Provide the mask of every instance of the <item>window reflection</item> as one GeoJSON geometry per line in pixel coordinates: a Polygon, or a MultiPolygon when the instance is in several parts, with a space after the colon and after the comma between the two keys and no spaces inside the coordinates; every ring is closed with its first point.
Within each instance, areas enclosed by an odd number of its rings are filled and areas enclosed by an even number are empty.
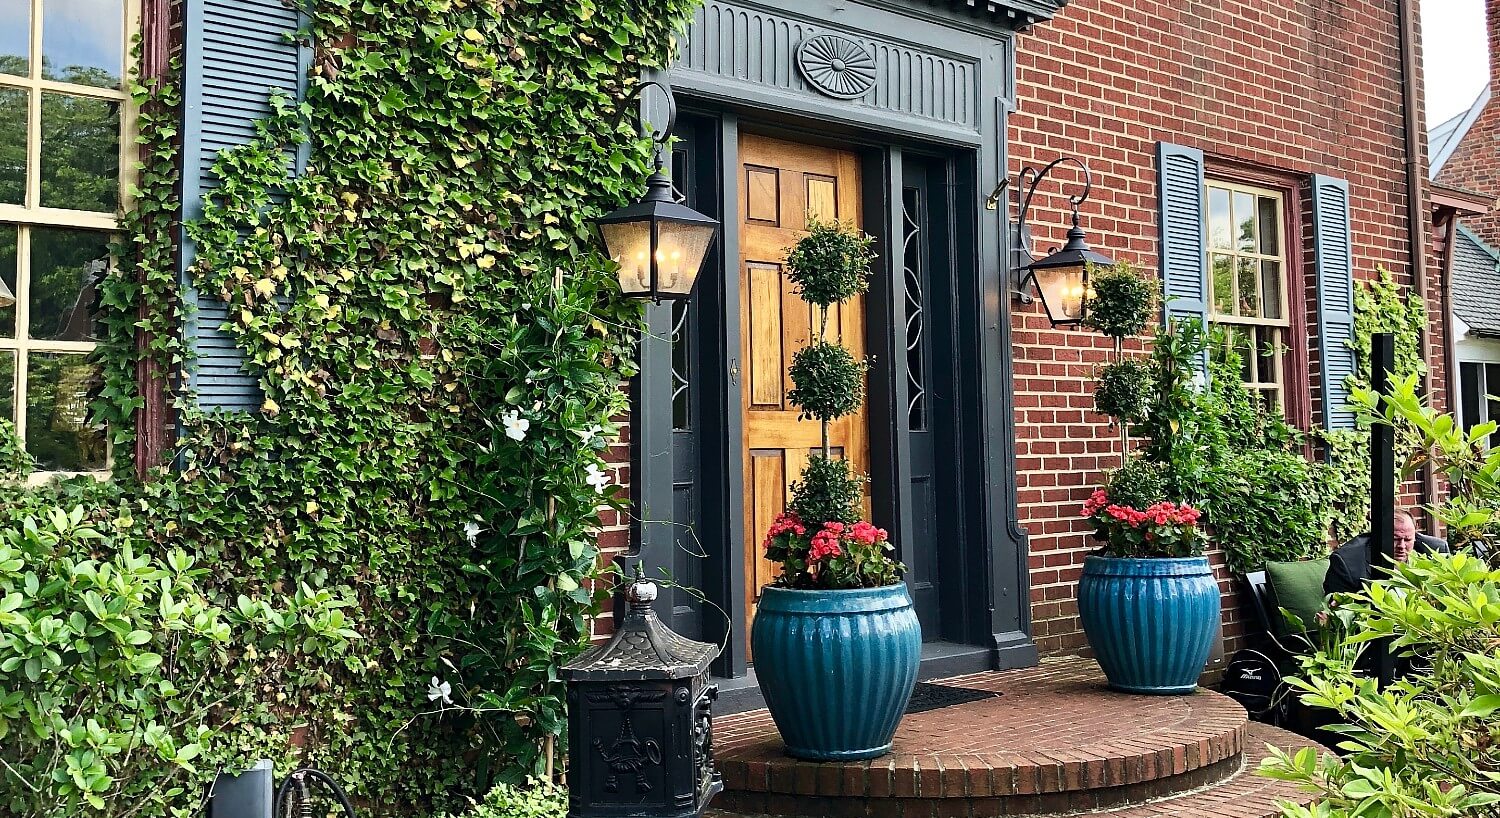
{"type": "Polygon", "coordinates": [[[46,471],[91,471],[106,468],[107,442],[103,431],[91,426],[88,417],[89,397],[98,379],[98,371],[83,354],[33,353],[28,356],[26,442],[28,452],[37,460],[39,469],[46,471]]]}
{"type": "Polygon", "coordinates": [[[18,244],[18,232],[16,226],[0,224],[0,338],[15,338],[17,310],[14,301],[18,286],[17,248],[18,244]]]}
{"type": "Polygon", "coordinates": [[[15,352],[8,350],[0,350],[0,419],[13,422],[15,413],[15,352]]]}
{"type": "Polygon", "coordinates": [[[111,212],[116,209],[119,199],[119,152],[120,102],[58,93],[43,93],[42,101],[41,205],[45,207],[111,212]]]}
{"type": "Polygon", "coordinates": [[[0,86],[0,204],[24,204],[27,163],[27,103],[28,95],[25,90],[0,86]]]}
{"type": "Polygon", "coordinates": [[[121,0],[45,0],[42,5],[43,13],[42,72],[44,78],[78,84],[109,88],[120,88],[123,63],[123,4],[121,0]]]}
{"type": "Polygon", "coordinates": [[[29,59],[30,0],[0,0],[0,73],[28,76],[29,59]]]}
{"type": "Polygon", "coordinates": [[[90,231],[46,228],[33,228],[31,233],[29,337],[43,340],[90,341],[96,338],[91,314],[95,299],[95,286],[107,269],[109,255],[107,234],[90,231]]]}

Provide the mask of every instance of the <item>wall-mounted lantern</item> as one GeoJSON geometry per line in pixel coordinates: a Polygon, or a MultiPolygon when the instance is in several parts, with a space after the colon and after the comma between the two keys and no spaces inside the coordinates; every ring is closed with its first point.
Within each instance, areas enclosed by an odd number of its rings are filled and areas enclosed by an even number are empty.
{"type": "MultiPolygon", "coordinates": [[[[1090,249],[1080,224],[1079,205],[1088,198],[1091,188],[1091,174],[1086,164],[1073,157],[1060,157],[1039,170],[1028,166],[1019,173],[1016,189],[1018,216],[1012,240],[1013,258],[1009,276],[1014,295],[1025,304],[1033,301],[1030,291],[1033,286],[1039,294],[1050,322],[1054,327],[1075,326],[1083,322],[1087,313],[1089,292],[1088,271],[1091,266],[1112,266],[1114,260],[1090,249]],[[1083,172],[1083,190],[1068,198],[1072,208],[1072,224],[1063,247],[1040,259],[1034,258],[1027,218],[1031,201],[1038,185],[1054,168],[1066,162],[1076,164],[1083,172]]],[[[995,210],[1010,183],[1007,178],[998,185],[987,201],[987,208],[995,210]]]]}
{"type": "Polygon", "coordinates": [[[688,298],[719,227],[719,222],[680,203],[675,198],[671,181],[664,171],[666,146],[676,119],[676,104],[669,86],[648,80],[637,85],[625,102],[638,98],[645,88],[655,86],[665,93],[668,110],[666,127],[650,136],[656,147],[655,169],[647,181],[647,189],[642,199],[595,220],[609,257],[619,265],[619,282],[624,296],[658,301],[688,298]]]}

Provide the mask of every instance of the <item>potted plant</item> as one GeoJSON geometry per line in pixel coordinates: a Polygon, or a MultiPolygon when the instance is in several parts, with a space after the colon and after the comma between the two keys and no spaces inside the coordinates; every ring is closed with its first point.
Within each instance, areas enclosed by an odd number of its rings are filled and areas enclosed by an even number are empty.
{"type": "Polygon", "coordinates": [[[1142,508],[1112,499],[1106,489],[1098,489],[1084,505],[1084,514],[1094,524],[1094,536],[1105,544],[1101,553],[1087,556],[1078,591],[1078,606],[1085,634],[1112,688],[1130,693],[1177,694],[1193,692],[1208,659],[1219,620],[1220,591],[1203,551],[1204,539],[1198,527],[1200,512],[1189,505],[1163,501],[1142,508]]]}
{"type": "Polygon", "coordinates": [[[1103,548],[1086,559],[1078,590],[1079,617],[1096,658],[1113,688],[1132,693],[1173,694],[1193,692],[1211,652],[1219,621],[1220,593],[1204,551],[1199,510],[1181,501],[1180,484],[1189,470],[1175,467],[1195,444],[1185,433],[1182,414],[1195,408],[1189,372],[1203,349],[1201,327],[1166,327],[1156,336],[1149,364],[1124,357],[1124,339],[1141,333],[1149,322],[1155,302],[1153,286],[1124,263],[1091,278],[1090,325],[1113,339],[1114,353],[1096,388],[1096,407],[1120,425],[1123,464],[1082,508],[1103,548]],[[1144,457],[1130,457],[1128,429],[1139,427],[1149,443],[1144,457]]]}
{"type": "Polygon", "coordinates": [[[763,590],[750,635],[757,676],[771,714],[791,756],[817,761],[870,759],[887,753],[917,678],[921,645],[920,626],[886,532],[861,518],[864,477],[853,474],[847,462],[831,456],[828,424],[857,410],[863,401],[865,364],[827,336],[829,309],[865,291],[872,257],[869,237],[836,224],[814,224],[787,256],[787,272],[799,295],[814,307],[818,333],[794,357],[789,373],[795,387],[787,395],[804,417],[822,423],[822,453],[812,456],[792,490],[787,510],[775,520],[763,540],[767,558],[781,567],[776,582],[763,590]]]}

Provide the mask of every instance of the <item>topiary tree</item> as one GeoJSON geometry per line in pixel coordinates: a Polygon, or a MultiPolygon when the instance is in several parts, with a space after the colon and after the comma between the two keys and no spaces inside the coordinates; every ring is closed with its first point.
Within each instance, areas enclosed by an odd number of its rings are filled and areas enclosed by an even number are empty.
{"type": "Polygon", "coordinates": [[[866,364],[827,335],[831,309],[865,292],[873,257],[871,237],[838,223],[811,222],[808,234],[789,250],[786,265],[797,294],[814,308],[815,336],[795,354],[788,371],[794,385],[786,397],[800,409],[800,418],[818,420],[821,426],[821,453],[810,458],[798,481],[794,482],[787,511],[774,522],[765,540],[766,557],[783,565],[779,582],[790,587],[835,589],[884,586],[898,582],[901,565],[889,557],[890,545],[885,531],[860,520],[860,505],[865,477],[853,474],[847,460],[832,458],[829,424],[858,410],[864,401],[866,364]]]}
{"type": "Polygon", "coordinates": [[[1141,334],[1149,325],[1156,301],[1156,289],[1127,261],[1120,261],[1109,268],[1090,268],[1086,325],[1113,340],[1111,362],[1098,372],[1095,393],[1096,411],[1112,418],[1120,427],[1123,459],[1128,452],[1130,425],[1145,420],[1152,388],[1151,369],[1140,362],[1124,358],[1123,343],[1126,338],[1141,334]]]}

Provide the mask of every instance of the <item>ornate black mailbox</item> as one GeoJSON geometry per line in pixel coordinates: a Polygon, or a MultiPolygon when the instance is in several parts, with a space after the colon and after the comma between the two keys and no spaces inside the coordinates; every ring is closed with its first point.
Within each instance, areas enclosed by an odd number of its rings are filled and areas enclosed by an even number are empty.
{"type": "Polygon", "coordinates": [[[716,687],[707,683],[707,669],[718,654],[717,646],[681,637],[661,623],[651,607],[657,596],[657,586],[643,577],[638,564],[635,579],[628,591],[629,610],[608,644],[593,648],[562,669],[568,684],[570,818],[685,818],[699,815],[724,785],[712,761],[712,703],[719,695],[716,687]]]}

